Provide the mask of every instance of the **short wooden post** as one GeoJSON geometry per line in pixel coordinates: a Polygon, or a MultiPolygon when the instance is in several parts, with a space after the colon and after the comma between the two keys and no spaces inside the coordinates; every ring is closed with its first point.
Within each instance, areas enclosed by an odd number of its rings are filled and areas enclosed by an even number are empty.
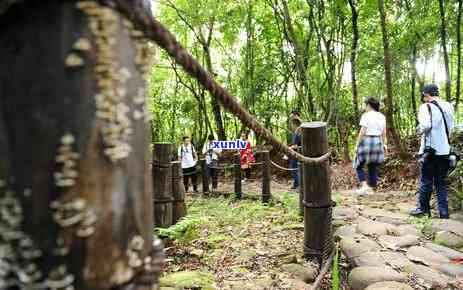
{"type": "MultiPolygon", "coordinates": [[[[331,221],[332,217],[332,206],[330,182],[329,164],[328,160],[320,164],[313,165],[303,164],[304,184],[304,256],[309,259],[316,259],[320,263],[327,260],[333,249],[332,225],[331,221]]],[[[327,130],[326,123],[318,122],[302,123],[302,149],[303,155],[310,157],[318,157],[328,152],[327,130]]]]}
{"type": "Polygon", "coordinates": [[[208,176],[206,160],[205,159],[201,159],[199,160],[201,169],[202,183],[203,193],[208,193],[209,191],[209,176],[208,176]]]}
{"type": "Polygon", "coordinates": [[[241,174],[241,169],[240,160],[241,162],[240,155],[238,154],[236,155],[235,155],[234,174],[235,179],[234,182],[234,186],[235,196],[237,199],[241,199],[242,197],[242,193],[241,174]]]}
{"type": "Polygon", "coordinates": [[[172,150],[172,143],[155,143],[153,153],[153,190],[154,212],[154,222],[156,227],[160,227],[164,228],[173,225],[173,207],[172,184],[171,174],[172,174],[171,154],[172,150]]]}
{"type": "Polygon", "coordinates": [[[271,180],[270,167],[270,152],[267,150],[259,152],[260,160],[262,163],[261,167],[262,169],[262,201],[263,203],[267,203],[270,201],[271,197],[271,191],[270,184],[271,180]]]}
{"type": "Polygon", "coordinates": [[[173,212],[173,224],[177,223],[178,220],[186,215],[187,211],[185,201],[185,190],[183,182],[183,177],[181,165],[181,161],[172,161],[172,178],[173,212]]]}

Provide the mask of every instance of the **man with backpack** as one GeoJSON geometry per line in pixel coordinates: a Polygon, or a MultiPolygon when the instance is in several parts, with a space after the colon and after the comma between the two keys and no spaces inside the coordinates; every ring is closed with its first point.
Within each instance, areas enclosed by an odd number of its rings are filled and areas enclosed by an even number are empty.
{"type": "Polygon", "coordinates": [[[191,143],[190,137],[184,135],[183,140],[183,144],[179,147],[178,152],[178,156],[181,163],[183,175],[183,180],[185,189],[188,193],[189,183],[189,179],[191,179],[193,186],[193,190],[196,194],[198,191],[196,166],[198,158],[196,151],[194,147],[191,143]]]}
{"type": "Polygon", "coordinates": [[[449,157],[456,157],[452,156],[449,138],[453,124],[453,108],[451,104],[439,98],[439,90],[436,85],[432,84],[424,86],[422,93],[422,104],[419,109],[418,117],[419,125],[417,129],[418,134],[421,134],[421,144],[419,152],[421,168],[421,173],[420,184],[418,193],[419,197],[418,207],[410,212],[411,216],[431,215],[430,200],[434,185],[436,189],[439,214],[440,218],[446,219],[449,218],[448,202],[447,197],[446,178],[451,165],[449,157]]]}

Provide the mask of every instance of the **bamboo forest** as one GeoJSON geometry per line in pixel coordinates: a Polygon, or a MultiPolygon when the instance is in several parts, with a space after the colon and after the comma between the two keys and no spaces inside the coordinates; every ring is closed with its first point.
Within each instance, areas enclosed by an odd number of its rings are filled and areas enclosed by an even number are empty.
{"type": "Polygon", "coordinates": [[[443,290],[463,289],[463,160],[462,33],[463,0],[6,0],[0,2],[0,289],[109,290],[443,290]]]}

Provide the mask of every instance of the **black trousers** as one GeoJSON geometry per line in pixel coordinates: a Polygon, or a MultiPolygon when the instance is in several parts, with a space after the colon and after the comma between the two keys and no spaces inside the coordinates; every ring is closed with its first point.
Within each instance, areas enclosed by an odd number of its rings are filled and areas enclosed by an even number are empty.
{"type": "Polygon", "coordinates": [[[185,191],[188,191],[189,185],[190,178],[193,185],[193,190],[196,191],[197,191],[198,188],[197,183],[197,177],[196,166],[192,166],[192,167],[182,169],[183,175],[183,181],[185,189],[185,191]]]}
{"type": "Polygon", "coordinates": [[[214,167],[217,165],[213,163],[211,164],[209,164],[207,168],[207,173],[210,181],[212,181],[212,187],[213,189],[217,189],[218,185],[218,169],[214,167]]]}
{"type": "Polygon", "coordinates": [[[246,179],[250,179],[251,177],[251,169],[249,166],[248,168],[244,168],[244,173],[245,173],[244,175],[246,179]]]}

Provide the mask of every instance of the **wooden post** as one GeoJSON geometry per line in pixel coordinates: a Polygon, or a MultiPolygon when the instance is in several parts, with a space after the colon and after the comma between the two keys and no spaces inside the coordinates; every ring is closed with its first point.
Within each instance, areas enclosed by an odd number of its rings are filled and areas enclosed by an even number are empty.
{"type": "MultiPolygon", "coordinates": [[[[299,168],[298,166],[299,172],[299,215],[303,217],[304,215],[304,202],[303,204],[304,196],[304,173],[303,169],[304,167],[302,163],[300,161],[299,164],[299,168]]],[[[303,154],[302,151],[302,147],[298,147],[298,152],[303,154]]]]}
{"type": "Polygon", "coordinates": [[[267,203],[270,201],[271,197],[271,191],[270,184],[271,180],[270,167],[270,152],[267,150],[259,152],[258,151],[259,161],[263,163],[262,164],[261,166],[262,170],[262,201],[263,203],[267,203]]]}
{"type": "Polygon", "coordinates": [[[180,161],[172,161],[172,182],[173,204],[173,224],[177,223],[178,220],[183,217],[187,214],[187,210],[185,202],[185,190],[183,182],[182,170],[180,161]]]}
{"type": "Polygon", "coordinates": [[[136,41],[133,31],[118,13],[95,2],[49,0],[51,1],[0,1],[0,106],[0,228],[0,247],[8,257],[2,257],[1,288],[116,290],[126,289],[143,290],[156,288],[163,248],[157,239],[153,240],[153,214],[148,142],[150,133],[146,128],[146,119],[143,71],[134,60],[143,45],[142,39],[136,41]]]}
{"type": "Polygon", "coordinates": [[[205,194],[209,192],[209,177],[207,173],[207,167],[206,160],[204,159],[200,159],[201,174],[202,178],[202,182],[203,194],[205,194]]]}
{"type": "Polygon", "coordinates": [[[154,226],[164,228],[171,226],[173,223],[173,202],[174,200],[172,190],[172,162],[171,164],[172,156],[172,143],[155,143],[153,151],[153,191],[154,213],[154,226]]]}
{"type": "Polygon", "coordinates": [[[242,192],[241,173],[241,169],[240,160],[241,162],[240,155],[238,154],[236,155],[235,155],[234,174],[234,186],[235,196],[237,199],[241,199],[242,197],[242,192]]]}
{"type": "MultiPolygon", "coordinates": [[[[319,263],[328,258],[333,249],[332,224],[331,225],[332,211],[332,206],[330,182],[329,162],[328,160],[320,164],[314,165],[303,164],[304,184],[304,250],[305,257],[309,259],[317,259],[319,263]]],[[[302,151],[305,156],[312,157],[318,157],[328,152],[328,145],[326,123],[318,122],[302,123],[302,151]]]]}

